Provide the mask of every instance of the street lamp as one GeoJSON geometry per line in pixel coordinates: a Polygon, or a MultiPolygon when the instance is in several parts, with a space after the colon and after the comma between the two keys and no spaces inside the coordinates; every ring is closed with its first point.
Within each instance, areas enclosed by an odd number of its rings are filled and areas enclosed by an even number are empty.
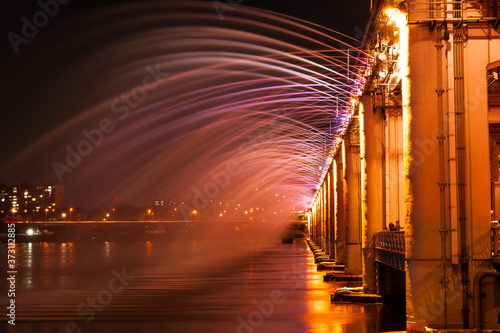
{"type": "Polygon", "coordinates": [[[47,208],[45,208],[45,221],[47,221],[47,216],[49,209],[47,208]]]}
{"type": "Polygon", "coordinates": [[[72,220],[71,216],[72,214],[73,208],[69,208],[70,216],[69,220],[71,221],[72,220]]]}
{"type": "Polygon", "coordinates": [[[148,218],[151,219],[151,209],[148,209],[147,213],[148,211],[148,218]]]}
{"type": "Polygon", "coordinates": [[[66,213],[62,213],[62,217],[65,221],[66,215],[66,213]]]}

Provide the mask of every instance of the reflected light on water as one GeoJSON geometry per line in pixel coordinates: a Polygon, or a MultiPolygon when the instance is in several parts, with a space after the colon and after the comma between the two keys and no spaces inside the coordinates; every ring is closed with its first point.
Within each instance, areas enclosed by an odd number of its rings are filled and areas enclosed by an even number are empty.
{"type": "Polygon", "coordinates": [[[66,267],[67,262],[67,258],[66,254],[67,252],[66,243],[62,243],[60,247],[61,254],[60,255],[60,266],[62,267],[66,267]]]}
{"type": "Polygon", "coordinates": [[[116,244],[113,242],[104,242],[103,252],[104,258],[106,262],[110,262],[113,258],[115,253],[115,248],[116,244]]]}
{"type": "MultiPolygon", "coordinates": [[[[19,318],[23,318],[12,332],[63,332],[66,320],[83,320],[76,312],[78,305],[89,297],[97,297],[102,290],[107,290],[110,279],[115,277],[113,270],[119,273],[124,266],[126,274],[135,277],[100,313],[96,313],[96,319],[87,326],[81,326],[83,332],[103,333],[118,332],[181,332],[190,333],[251,332],[241,327],[241,318],[249,325],[261,322],[258,315],[268,307],[273,292],[281,293],[286,301],[275,303],[272,314],[266,317],[258,328],[248,326],[256,333],[296,332],[307,333],[370,333],[380,331],[380,307],[373,305],[362,305],[343,303],[330,304],[330,293],[347,284],[338,282],[325,283],[322,279],[324,273],[317,271],[312,256],[303,242],[288,246],[277,242],[272,246],[259,249],[252,247],[220,265],[220,253],[235,249],[235,243],[214,242],[224,250],[219,253],[200,240],[195,242],[190,234],[186,241],[176,243],[152,241],[131,243],[127,242],[89,243],[33,243],[31,247],[33,264],[30,268],[26,265],[30,250],[29,244],[18,244],[23,279],[17,297],[23,300],[23,306],[19,308],[19,318]],[[64,251],[66,255],[67,267],[59,267],[59,256],[64,251]],[[43,256],[48,256],[47,265],[41,260],[43,256]],[[217,261],[209,260],[217,253],[217,261]],[[194,243],[198,251],[192,253],[194,243]],[[68,264],[74,259],[75,265],[68,264]]],[[[7,326],[0,324],[0,333],[7,326]]]]}
{"type": "Polygon", "coordinates": [[[74,258],[74,243],[70,242],[69,242],[67,244],[67,264],[69,267],[73,266],[74,258]]]}
{"type": "Polygon", "coordinates": [[[306,289],[310,291],[306,297],[307,311],[302,317],[309,327],[309,332],[320,333],[371,333],[377,331],[378,318],[381,310],[381,306],[370,304],[365,305],[349,303],[331,303],[331,294],[338,288],[345,286],[347,283],[335,282],[323,282],[323,272],[318,272],[312,258],[308,263],[307,272],[306,289]]]}
{"type": "Polygon", "coordinates": [[[30,267],[32,266],[32,243],[30,243],[32,242],[28,243],[27,261],[27,266],[30,267]]]}

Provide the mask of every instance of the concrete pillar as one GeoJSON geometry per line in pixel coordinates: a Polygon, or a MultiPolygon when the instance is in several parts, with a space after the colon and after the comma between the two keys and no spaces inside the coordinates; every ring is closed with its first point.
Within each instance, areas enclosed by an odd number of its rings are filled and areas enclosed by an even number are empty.
{"type": "Polygon", "coordinates": [[[331,190],[331,181],[330,176],[328,171],[325,177],[324,181],[325,193],[325,225],[326,229],[325,232],[325,255],[329,255],[331,251],[331,245],[332,241],[331,236],[331,230],[332,226],[331,221],[331,206],[330,199],[332,191],[331,190]]]}
{"type": "Polygon", "coordinates": [[[346,232],[344,216],[344,205],[343,182],[343,162],[342,151],[343,150],[339,149],[334,159],[333,163],[335,170],[335,177],[333,180],[335,183],[335,192],[336,198],[335,203],[335,211],[336,221],[335,225],[336,229],[336,241],[335,245],[336,251],[336,264],[345,264],[345,236],[346,232]]]}
{"type": "Polygon", "coordinates": [[[320,196],[320,206],[321,226],[321,237],[320,241],[321,247],[323,251],[326,251],[326,220],[325,197],[326,187],[324,182],[323,182],[321,187],[320,196]]]}
{"type": "Polygon", "coordinates": [[[384,132],[383,123],[383,116],[380,111],[374,109],[371,95],[366,95],[361,98],[360,109],[361,142],[362,190],[362,219],[363,237],[362,241],[363,247],[363,279],[365,292],[376,292],[376,275],[374,249],[374,237],[376,232],[383,229],[384,214],[383,205],[383,136],[384,132]]]}
{"type": "MultiPolygon", "coordinates": [[[[491,264],[491,203],[490,162],[489,148],[488,105],[487,86],[485,78],[485,69],[488,64],[500,60],[500,36],[498,29],[492,32],[492,40],[488,40],[480,28],[468,28],[468,40],[464,50],[464,63],[465,71],[464,76],[469,79],[465,81],[465,103],[468,107],[466,115],[468,132],[467,137],[468,164],[469,202],[470,221],[468,230],[470,242],[469,250],[470,264],[470,283],[480,271],[487,269],[491,264]]],[[[493,289],[489,289],[483,302],[485,313],[489,310],[495,314],[497,319],[491,326],[486,324],[486,328],[500,329],[500,324],[498,320],[498,304],[493,295],[493,289]]]]}
{"type": "Polygon", "coordinates": [[[343,184],[344,192],[345,221],[346,229],[346,265],[345,269],[347,274],[353,274],[357,275],[362,273],[362,267],[361,216],[361,199],[360,168],[359,129],[359,125],[358,121],[354,121],[347,133],[342,143],[343,154],[344,158],[343,169],[344,180],[343,184]]]}
{"type": "Polygon", "coordinates": [[[319,191],[318,194],[314,202],[313,209],[313,229],[314,239],[313,237],[314,243],[318,246],[320,246],[319,229],[319,191]]]}
{"type": "MultiPolygon", "coordinates": [[[[436,61],[423,61],[423,59],[436,59],[436,52],[434,32],[423,26],[410,26],[409,43],[409,81],[411,85],[411,91],[403,91],[403,100],[408,93],[409,104],[404,106],[405,164],[405,216],[406,273],[407,281],[406,291],[407,297],[407,320],[410,330],[414,327],[440,322],[444,322],[444,310],[438,311],[430,307],[430,302],[441,293],[438,282],[443,280],[439,268],[441,263],[440,246],[440,194],[438,185],[439,179],[439,162],[437,136],[438,121],[437,114],[437,96],[435,84],[428,84],[436,81],[436,61]],[[427,297],[428,292],[437,293],[431,298],[427,297]]],[[[460,303],[459,297],[454,302],[460,303]]]]}
{"type": "MultiPolygon", "coordinates": [[[[404,106],[405,158],[406,265],[407,327],[409,332],[422,331],[424,326],[435,328],[462,328],[465,321],[472,327],[472,303],[469,296],[473,289],[471,283],[475,275],[490,264],[490,190],[487,92],[485,68],[493,55],[494,44],[498,48],[499,40],[487,42],[481,29],[468,27],[468,40],[464,44],[463,71],[455,72],[459,65],[453,58],[456,52],[447,52],[444,46],[440,62],[436,45],[437,38],[436,31],[430,31],[427,26],[411,25],[409,29],[409,82],[403,85],[403,99],[408,98],[409,103],[404,106]],[[444,208],[440,203],[438,122],[439,90],[435,82],[437,77],[449,105],[449,109],[444,105],[445,126],[449,126],[451,136],[445,136],[444,143],[451,157],[446,160],[448,170],[446,191],[451,190],[448,203],[444,208]],[[462,172],[466,174],[464,183],[457,184],[458,155],[455,137],[460,129],[455,122],[455,110],[464,113],[465,121],[460,125],[465,127],[465,154],[462,172]],[[456,236],[456,230],[466,238],[466,255],[461,257],[461,263],[451,259],[463,248],[456,236]],[[464,83],[464,99],[457,98],[456,80],[464,83]],[[457,221],[457,207],[466,209],[466,215],[461,214],[465,229],[457,221]],[[459,198],[454,189],[465,188],[465,195],[459,198]],[[445,258],[444,265],[440,247],[444,239],[445,258]],[[446,208],[446,221],[441,221],[440,212],[446,208]],[[460,272],[465,266],[469,273],[464,279],[460,272]],[[441,237],[442,224],[445,226],[445,237],[441,237]],[[462,301],[463,290],[469,290],[462,301]]],[[[492,298],[485,297],[484,304],[492,303],[492,298]]],[[[448,45],[454,47],[453,38],[448,45]]]]}
{"type": "Polygon", "coordinates": [[[334,175],[334,168],[333,161],[328,170],[329,187],[330,193],[329,204],[330,214],[329,218],[330,228],[330,258],[335,260],[336,256],[335,240],[336,238],[336,216],[334,212],[335,206],[336,197],[336,193],[334,189],[334,181],[333,183],[334,175]]]}
{"type": "Polygon", "coordinates": [[[390,107],[385,110],[385,139],[384,141],[385,155],[385,225],[388,229],[390,223],[404,227],[404,151],[403,132],[402,109],[390,107]]]}

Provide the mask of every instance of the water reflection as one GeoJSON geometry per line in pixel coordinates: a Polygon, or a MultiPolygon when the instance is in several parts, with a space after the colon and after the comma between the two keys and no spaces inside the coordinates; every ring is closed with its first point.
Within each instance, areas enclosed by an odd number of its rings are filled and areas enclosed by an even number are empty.
{"type": "Polygon", "coordinates": [[[62,267],[66,267],[66,260],[67,262],[66,251],[67,253],[66,243],[62,243],[60,246],[60,266],[62,267]]]}
{"type": "Polygon", "coordinates": [[[345,333],[349,332],[370,333],[379,331],[378,322],[378,317],[382,309],[381,305],[367,304],[336,303],[332,304],[330,300],[331,295],[336,289],[347,285],[352,286],[356,285],[355,283],[323,282],[323,272],[318,273],[312,257],[307,263],[307,270],[306,288],[308,291],[306,297],[307,311],[302,317],[309,327],[308,331],[318,333],[345,333]]]}
{"type": "MultiPolygon", "coordinates": [[[[19,251],[22,275],[22,285],[17,296],[23,301],[18,310],[19,323],[14,327],[0,326],[0,331],[19,332],[63,332],[66,320],[73,320],[82,324],[82,332],[106,333],[111,332],[246,332],[249,326],[253,333],[302,332],[371,333],[379,330],[381,307],[376,305],[330,304],[330,294],[334,289],[346,285],[337,282],[323,283],[323,272],[317,272],[313,258],[304,243],[288,244],[276,243],[268,248],[261,249],[250,246],[249,251],[241,251],[230,260],[221,258],[222,253],[232,252],[224,249],[216,255],[205,243],[190,241],[184,242],[166,242],[150,241],[133,243],[117,242],[87,243],[34,243],[19,251]],[[76,310],[79,304],[87,299],[96,298],[109,288],[109,281],[122,273],[134,278],[107,303],[90,324],[86,324],[76,310]],[[275,302],[272,295],[282,295],[283,301],[275,302]],[[37,321],[42,312],[45,322],[37,321]]],[[[224,247],[235,248],[235,244],[223,243],[224,247]]]]}
{"type": "Polygon", "coordinates": [[[146,243],[147,256],[150,257],[151,257],[152,251],[152,245],[151,241],[146,241],[145,245],[146,243]]]}

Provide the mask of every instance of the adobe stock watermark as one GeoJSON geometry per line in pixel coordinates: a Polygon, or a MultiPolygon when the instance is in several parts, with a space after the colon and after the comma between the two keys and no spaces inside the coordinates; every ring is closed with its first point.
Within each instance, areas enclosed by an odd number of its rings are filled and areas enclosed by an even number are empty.
{"type": "Polygon", "coordinates": [[[213,6],[220,20],[220,21],[224,21],[224,14],[228,11],[232,11],[244,1],[242,0],[225,0],[225,2],[224,2],[220,0],[214,0],[213,2],[213,6]]]}
{"type": "MultiPolygon", "coordinates": [[[[200,189],[196,186],[193,190],[193,197],[191,205],[183,203],[179,205],[179,210],[182,215],[184,220],[190,220],[191,212],[198,210],[202,210],[208,207],[210,200],[216,199],[221,191],[229,185],[233,177],[239,175],[242,171],[242,165],[236,158],[227,162],[224,170],[217,172],[210,172],[209,175],[212,180],[208,182],[200,189]]],[[[285,125],[275,119],[273,119],[266,127],[261,130],[255,135],[248,135],[242,143],[238,147],[238,152],[237,156],[245,156],[244,162],[247,163],[256,157],[259,146],[262,143],[273,138],[277,129],[282,129],[285,125]]]]}
{"type": "Polygon", "coordinates": [[[83,129],[81,132],[84,137],[74,146],[67,145],[65,148],[67,153],[63,162],[53,161],[51,165],[54,173],[60,183],[62,182],[66,173],[70,174],[83,162],[84,158],[89,156],[93,152],[94,148],[101,144],[105,136],[114,132],[116,128],[115,123],[120,120],[124,120],[129,117],[131,111],[137,108],[142,101],[146,98],[149,92],[156,89],[159,85],[161,80],[171,75],[165,72],[161,72],[159,64],[153,67],[147,66],[144,70],[148,73],[143,77],[142,84],[134,87],[129,93],[123,93],[112,101],[110,108],[112,112],[118,115],[118,119],[114,121],[111,118],[105,117],[101,119],[96,127],[89,129],[83,129]]]}
{"type": "Polygon", "coordinates": [[[209,175],[213,180],[204,185],[202,190],[195,188],[193,190],[194,195],[192,201],[192,207],[182,202],[179,206],[179,210],[185,220],[190,220],[190,215],[193,211],[205,209],[210,203],[210,199],[215,199],[219,195],[220,191],[228,186],[232,178],[242,172],[239,162],[235,161],[229,161],[226,165],[225,169],[216,173],[211,171],[209,175]]]}
{"type": "MultiPolygon", "coordinates": [[[[81,302],[76,309],[76,313],[81,317],[85,318],[83,323],[90,324],[95,319],[96,313],[102,312],[105,306],[110,304],[113,300],[114,296],[122,292],[125,287],[129,285],[129,281],[135,280],[135,276],[127,275],[125,271],[125,267],[123,267],[120,273],[114,269],[110,273],[114,276],[108,280],[107,287],[100,290],[96,293],[95,297],[87,297],[85,301],[81,302]]],[[[68,321],[65,325],[63,333],[79,333],[83,331],[76,321],[68,321]]]]}
{"type": "Polygon", "coordinates": [[[256,309],[252,311],[245,316],[238,316],[236,320],[238,324],[236,331],[238,333],[253,333],[255,329],[263,325],[265,320],[274,314],[278,306],[285,303],[287,299],[285,293],[288,290],[295,290],[305,283],[306,277],[306,266],[304,265],[298,274],[296,270],[290,271],[285,271],[282,276],[282,281],[286,286],[282,289],[273,289],[270,293],[268,299],[263,300],[260,302],[256,300],[252,302],[255,308],[256,309]]]}
{"type": "Polygon", "coordinates": [[[15,53],[19,53],[19,48],[21,45],[25,45],[38,34],[39,30],[47,25],[49,21],[49,19],[55,17],[59,13],[60,5],[68,4],[70,0],[49,0],[45,1],[41,0],[37,2],[41,9],[33,14],[30,20],[25,16],[21,17],[22,26],[19,34],[12,32],[7,33],[7,37],[15,53]]]}

